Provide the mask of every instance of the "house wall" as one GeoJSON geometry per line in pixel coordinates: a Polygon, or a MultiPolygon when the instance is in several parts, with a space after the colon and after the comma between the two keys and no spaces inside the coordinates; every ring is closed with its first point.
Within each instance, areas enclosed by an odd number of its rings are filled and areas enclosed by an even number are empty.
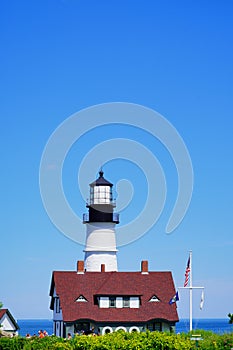
{"type": "Polygon", "coordinates": [[[56,293],[56,289],[54,288],[53,296],[54,300],[53,320],[53,334],[57,336],[63,337],[64,336],[64,332],[63,327],[64,329],[63,322],[63,318],[62,311],[60,307],[60,300],[56,293]]]}
{"type": "MultiPolygon", "coordinates": [[[[175,330],[175,326],[170,327],[172,326],[170,324],[165,322],[157,321],[156,320],[148,323],[124,323],[116,322],[114,323],[88,322],[88,320],[85,322],[89,325],[87,330],[93,329],[94,333],[102,335],[106,333],[111,333],[120,330],[122,330],[126,332],[130,332],[130,333],[134,331],[141,332],[145,332],[146,330],[155,331],[161,331],[165,332],[165,331],[169,332],[175,330]]],[[[74,334],[74,329],[78,329],[77,325],[82,323],[77,322],[75,327],[75,324],[66,324],[64,328],[64,332],[63,337],[67,337],[68,333],[74,334]]],[[[84,329],[82,326],[80,329],[84,329]]]]}
{"type": "Polygon", "coordinates": [[[59,337],[65,337],[65,329],[63,321],[54,321],[53,324],[53,331],[54,335],[58,336],[59,337]]]}
{"type": "Polygon", "coordinates": [[[16,330],[14,326],[14,325],[10,319],[7,314],[4,314],[1,320],[0,321],[1,327],[2,325],[1,329],[5,331],[13,331],[15,332],[16,330]]]}
{"type": "Polygon", "coordinates": [[[91,324],[91,328],[94,327],[96,333],[98,333],[101,335],[105,334],[106,333],[110,333],[115,332],[119,330],[122,330],[126,332],[130,332],[135,331],[142,332],[146,329],[144,324],[126,323],[113,323],[109,324],[103,323],[95,323],[91,324]]]}
{"type": "MultiPolygon", "coordinates": [[[[95,334],[99,334],[101,335],[107,333],[111,333],[120,330],[122,330],[126,332],[130,332],[135,331],[142,332],[146,330],[146,328],[144,324],[140,324],[126,323],[123,324],[119,323],[108,324],[104,323],[99,323],[89,322],[89,325],[88,330],[92,329],[93,330],[95,334]]],[[[63,337],[67,337],[69,333],[74,334],[74,329],[76,328],[77,329],[74,324],[66,324],[64,328],[64,330],[63,337]]],[[[78,324],[80,322],[77,322],[77,326],[78,324]]],[[[79,330],[78,333],[80,332],[79,330]]]]}
{"type": "Polygon", "coordinates": [[[162,323],[162,331],[164,332],[168,332],[176,330],[175,329],[175,327],[170,325],[170,324],[163,322],[162,323]]]}
{"type": "Polygon", "coordinates": [[[63,320],[62,311],[60,307],[60,300],[57,294],[56,293],[56,289],[54,288],[53,294],[54,302],[53,319],[55,321],[61,321],[63,320]]]}
{"type": "Polygon", "coordinates": [[[54,301],[53,319],[55,321],[61,321],[63,320],[62,311],[60,307],[60,300],[57,296],[54,301]]]}
{"type": "Polygon", "coordinates": [[[68,337],[68,333],[70,333],[72,336],[74,333],[74,325],[72,324],[69,325],[69,324],[64,327],[65,328],[64,330],[64,334],[63,336],[67,338],[68,337]]]}
{"type": "Polygon", "coordinates": [[[154,320],[154,321],[149,322],[146,324],[146,328],[150,331],[157,331],[168,332],[175,331],[175,323],[171,323],[173,324],[167,322],[154,320]]]}
{"type": "Polygon", "coordinates": [[[140,332],[144,332],[148,329],[151,331],[159,331],[166,332],[175,331],[175,326],[171,326],[169,323],[163,322],[154,322],[152,323],[147,323],[149,324],[143,323],[116,323],[108,324],[100,323],[92,324],[91,327],[94,327],[96,331],[97,330],[98,330],[100,334],[105,334],[106,331],[111,333],[117,331],[121,329],[127,332],[137,331],[140,332]],[[151,327],[152,324],[152,329],[151,327]]]}

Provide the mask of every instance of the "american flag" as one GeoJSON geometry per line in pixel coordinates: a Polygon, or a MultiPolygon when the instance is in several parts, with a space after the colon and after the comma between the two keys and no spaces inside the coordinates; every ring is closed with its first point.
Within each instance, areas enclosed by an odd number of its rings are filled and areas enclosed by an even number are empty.
{"type": "Polygon", "coordinates": [[[190,266],[190,257],[189,257],[186,268],[185,273],[185,279],[184,286],[185,288],[188,284],[189,280],[190,266]]]}

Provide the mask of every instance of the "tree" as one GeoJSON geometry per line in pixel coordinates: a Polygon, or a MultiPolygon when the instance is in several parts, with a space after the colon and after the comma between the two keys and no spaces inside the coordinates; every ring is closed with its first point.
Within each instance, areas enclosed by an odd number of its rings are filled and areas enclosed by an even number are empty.
{"type": "Polygon", "coordinates": [[[229,319],[229,323],[232,324],[233,324],[233,314],[229,313],[228,315],[229,319]]]}

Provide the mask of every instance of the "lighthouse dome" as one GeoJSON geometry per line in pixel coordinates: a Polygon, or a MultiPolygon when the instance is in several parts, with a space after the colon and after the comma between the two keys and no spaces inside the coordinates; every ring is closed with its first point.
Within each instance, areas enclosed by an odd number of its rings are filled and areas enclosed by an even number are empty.
{"type": "Polygon", "coordinates": [[[113,185],[112,183],[105,179],[103,175],[104,175],[104,173],[101,169],[99,172],[99,178],[94,181],[91,183],[90,184],[91,187],[98,186],[108,186],[112,187],[113,185]]]}

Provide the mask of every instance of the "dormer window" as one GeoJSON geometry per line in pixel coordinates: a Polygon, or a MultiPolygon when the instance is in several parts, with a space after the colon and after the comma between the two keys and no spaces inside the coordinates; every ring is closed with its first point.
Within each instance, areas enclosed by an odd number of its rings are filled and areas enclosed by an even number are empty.
{"type": "Polygon", "coordinates": [[[81,295],[74,301],[79,302],[87,302],[87,299],[82,295],[81,295]]]}
{"type": "Polygon", "coordinates": [[[125,308],[130,307],[130,297],[126,296],[124,296],[123,299],[123,307],[125,308]]]}
{"type": "Polygon", "coordinates": [[[138,296],[95,296],[94,300],[96,305],[97,304],[98,304],[100,308],[115,308],[119,309],[126,308],[139,308],[140,306],[140,297],[138,296]]]}
{"type": "Polygon", "coordinates": [[[155,295],[153,295],[149,301],[152,302],[160,302],[160,299],[155,295]]]}
{"type": "Polygon", "coordinates": [[[109,307],[116,307],[116,297],[109,297],[109,307]]]}

